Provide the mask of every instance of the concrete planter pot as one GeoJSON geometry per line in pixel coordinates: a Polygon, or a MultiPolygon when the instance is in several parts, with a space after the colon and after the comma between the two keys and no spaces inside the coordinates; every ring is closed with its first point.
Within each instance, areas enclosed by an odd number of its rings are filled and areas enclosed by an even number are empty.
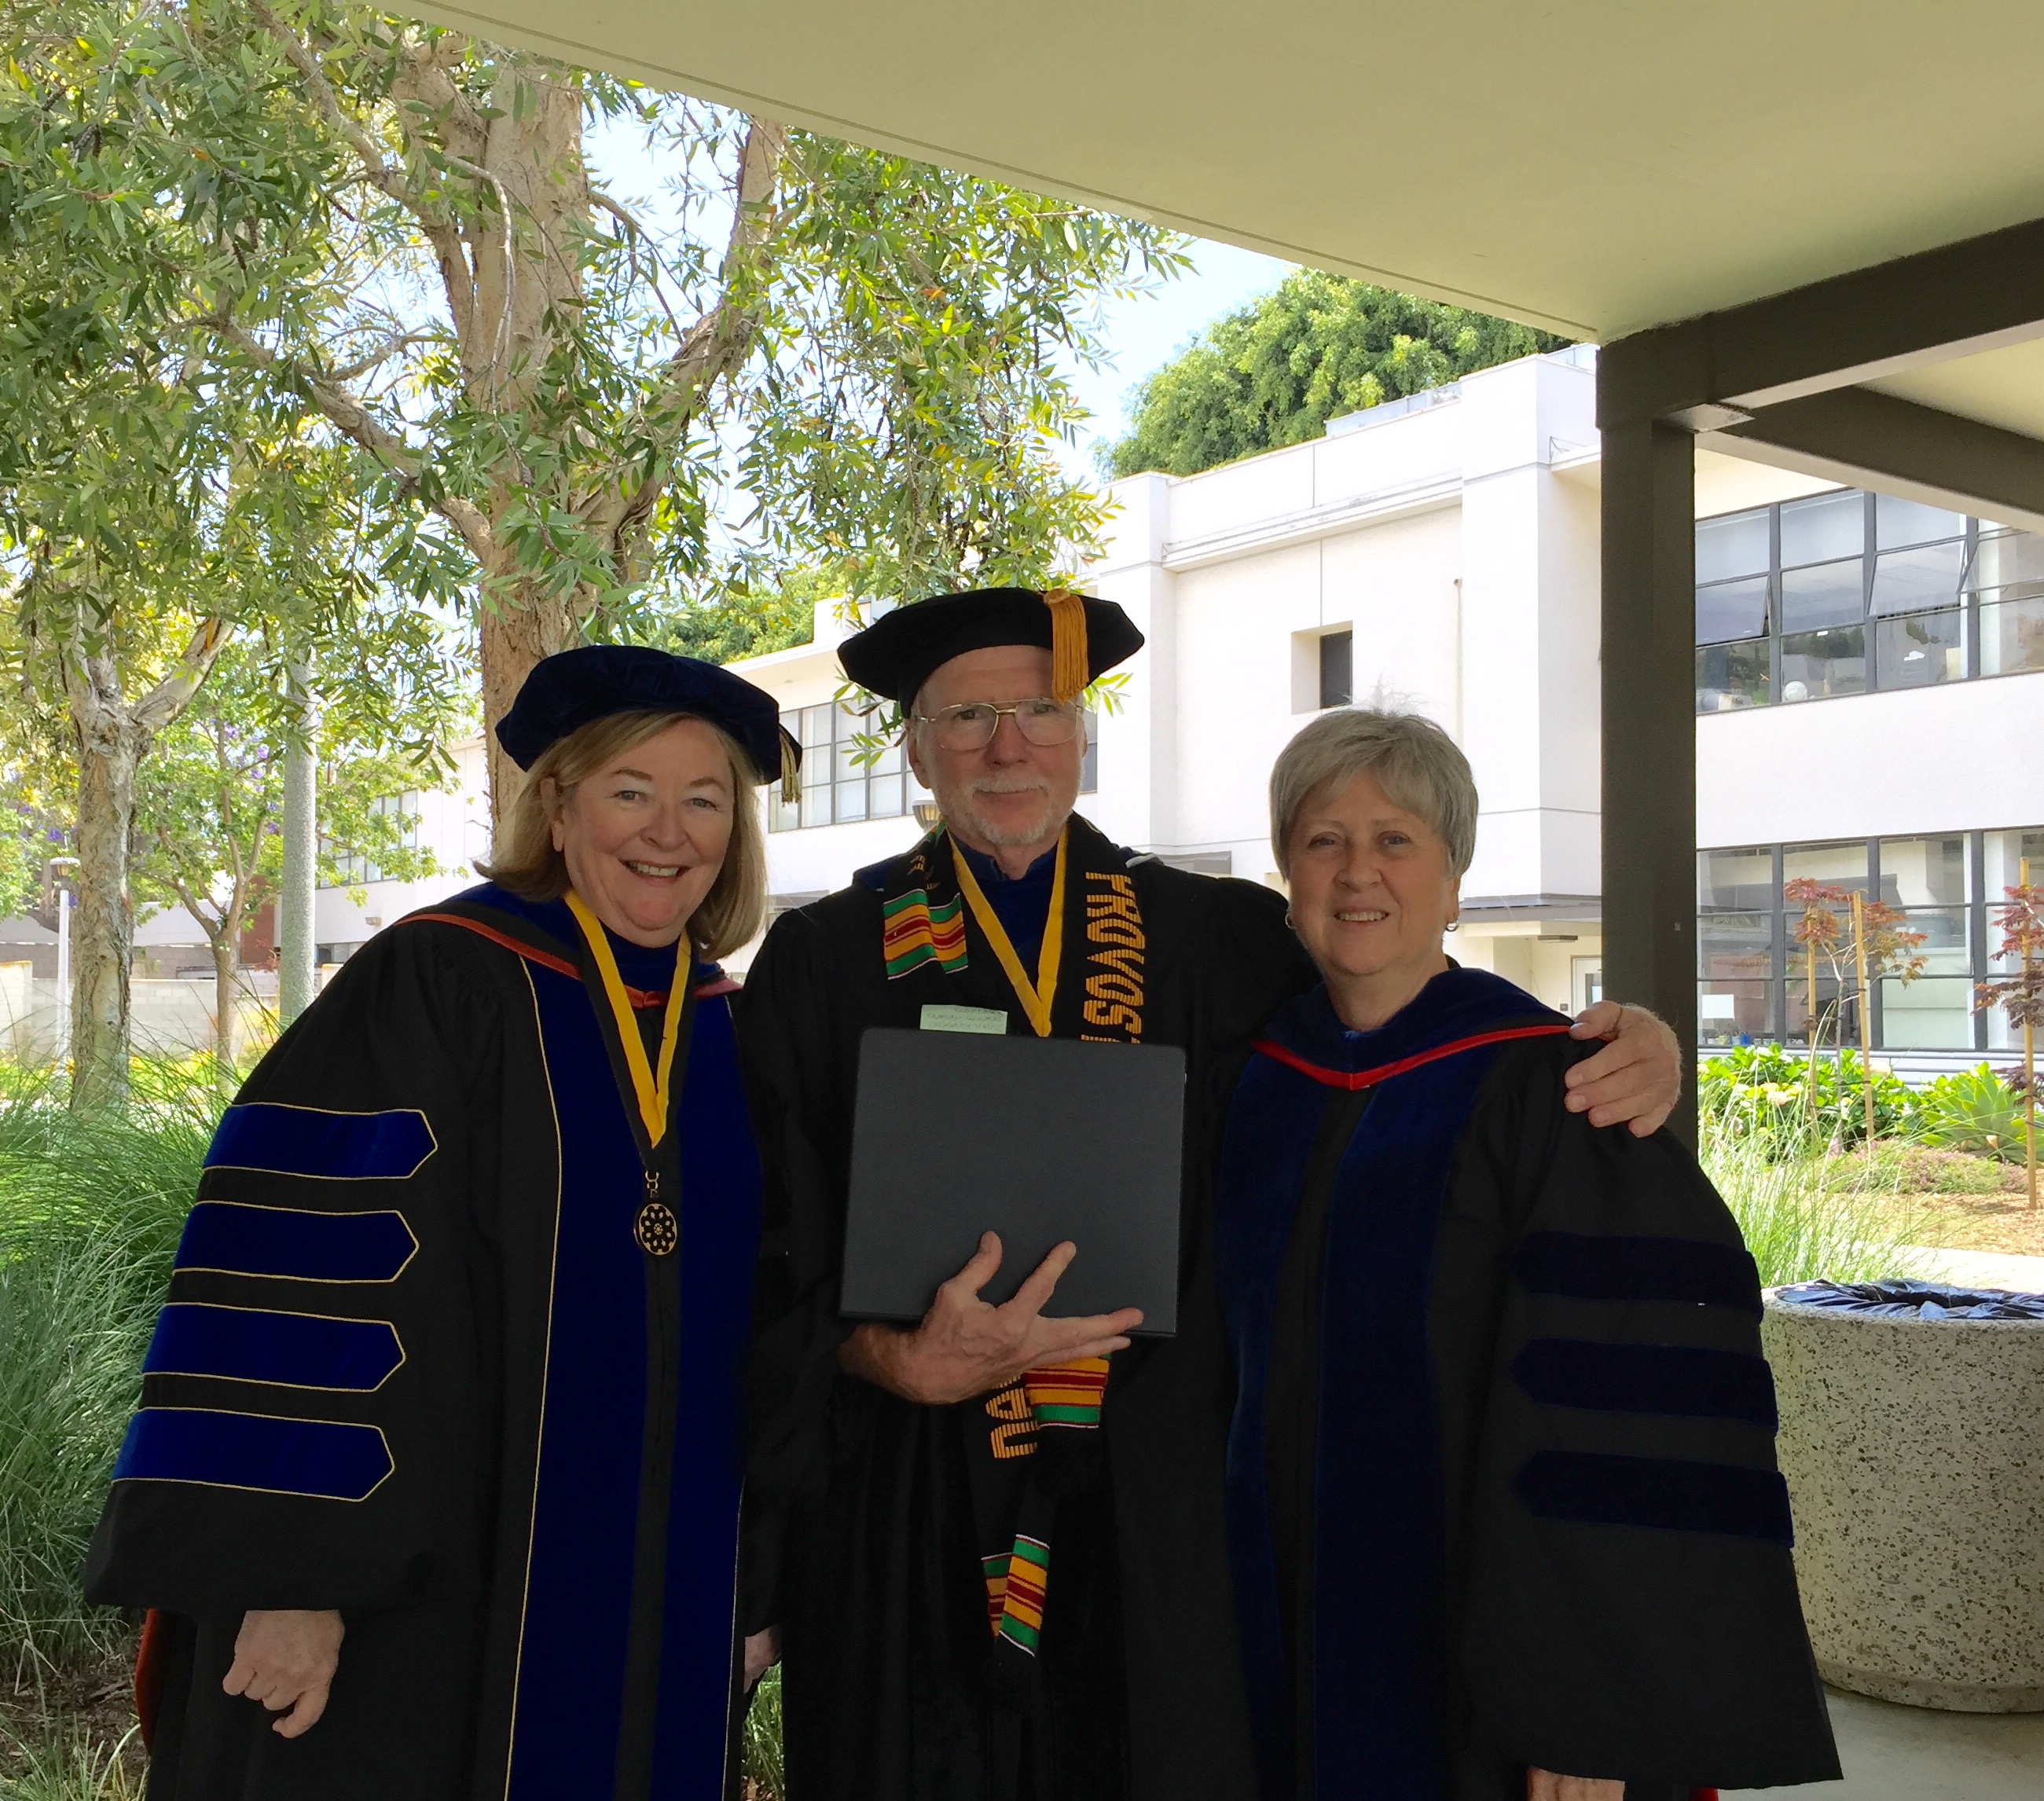
{"type": "Polygon", "coordinates": [[[1792,1493],[1802,1600],[1820,1672],[1834,1685],[1890,1701],[1975,1713],[2044,1711],[2044,1322],[1883,1316],[1785,1304],[1770,1293],[1762,1331],[1781,1410],[1779,1458],[1792,1493]]]}

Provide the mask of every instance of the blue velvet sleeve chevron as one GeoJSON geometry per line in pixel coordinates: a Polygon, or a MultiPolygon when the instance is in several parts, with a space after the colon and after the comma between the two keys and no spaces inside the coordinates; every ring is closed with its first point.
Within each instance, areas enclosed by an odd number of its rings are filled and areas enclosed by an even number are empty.
{"type": "Polygon", "coordinates": [[[401,1212],[389,1209],[355,1212],[327,1212],[218,1200],[201,1200],[186,1220],[176,1259],[176,1269],[325,1283],[387,1283],[395,1281],[415,1255],[418,1243],[401,1212]]]}
{"type": "Polygon", "coordinates": [[[115,1467],[114,1479],[182,1483],[354,1503],[365,1500],[392,1474],[394,1465],[383,1433],[371,1425],[290,1419],[221,1410],[148,1407],[132,1419],[115,1467]]]}
{"type": "Polygon", "coordinates": [[[1625,1234],[1589,1234],[1550,1230],[1528,1233],[1514,1258],[1514,1274],[1524,1289],[1534,1294],[1596,1301],[1662,1302],[1736,1308],[1758,1319],[1762,1311],[1758,1283],[1751,1258],[1740,1246],[1692,1238],[1625,1234]]]}
{"type": "Polygon", "coordinates": [[[379,1388],[405,1359],[397,1331],[389,1322],[230,1306],[173,1302],[160,1313],[144,1365],[144,1374],[183,1374],[313,1389],[370,1392],[379,1388]]]}
{"type": "Polygon", "coordinates": [[[1774,1430],[1778,1421],[1771,1373],[1764,1358],[1735,1351],[1674,1345],[1644,1345],[1550,1338],[1531,1341],[1514,1357],[1511,1370],[1520,1387],[1531,1400],[1546,1405],[1589,1411],[1737,1420],[1774,1430]]]}
{"type": "Polygon", "coordinates": [[[233,1168],[327,1180],[406,1179],[415,1173],[436,1148],[425,1114],[410,1108],[363,1112],[339,1112],[278,1103],[242,1103],[226,1109],[205,1158],[206,1168],[233,1168]]]}

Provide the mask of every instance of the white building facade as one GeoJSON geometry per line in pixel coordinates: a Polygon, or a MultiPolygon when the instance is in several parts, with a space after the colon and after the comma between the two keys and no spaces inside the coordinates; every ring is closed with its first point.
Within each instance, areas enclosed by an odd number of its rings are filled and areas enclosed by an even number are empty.
{"type": "MultiPolygon", "coordinates": [[[[1147,474],[1120,481],[1105,555],[1082,573],[1085,590],[1120,602],[1147,636],[1116,708],[1099,717],[1085,812],[1117,841],[1199,870],[1278,883],[1266,833],[1266,781],[1278,749],[1324,706],[1381,697],[1437,719],[1470,755],[1482,804],[1455,952],[1572,1011],[1600,993],[1599,463],[1593,350],[1583,348],[1482,371],[1452,386],[1331,422],[1324,438],[1184,478],[1147,474]]],[[[1877,1045],[1912,1062],[1969,1062],[2007,1046],[2006,1026],[1972,1008],[1973,985],[1993,970],[1994,901],[2025,854],[2044,862],[2044,543],[1985,524],[1705,452],[1698,456],[1698,794],[1700,1009],[1706,1043],[1802,1036],[1808,1009],[1782,884],[1806,874],[1908,908],[1928,962],[1923,980],[1883,985],[1873,1019],[1877,1045]]],[[[857,716],[833,705],[843,624],[820,608],[814,643],[733,666],[775,693],[808,749],[806,813],[774,808],[769,877],[778,905],[800,903],[913,842],[917,788],[893,754],[868,771],[854,760],[857,716]]]]}

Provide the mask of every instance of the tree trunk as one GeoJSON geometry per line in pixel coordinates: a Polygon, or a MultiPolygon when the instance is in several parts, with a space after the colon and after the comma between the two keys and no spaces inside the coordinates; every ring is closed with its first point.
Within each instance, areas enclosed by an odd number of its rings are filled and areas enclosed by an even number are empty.
{"type": "MultiPolygon", "coordinates": [[[[499,70],[479,161],[496,188],[496,232],[485,234],[475,247],[474,295],[460,337],[465,382],[471,403],[486,412],[528,414],[536,403],[563,322],[583,303],[582,241],[590,228],[592,202],[584,157],[582,87],[578,81],[539,79],[530,67],[507,61],[499,70]]],[[[551,595],[517,571],[513,555],[500,547],[485,570],[486,598],[479,620],[484,718],[494,832],[499,839],[522,779],[497,743],[494,732],[536,662],[574,644],[587,595],[551,595]]],[[[497,546],[505,543],[497,528],[524,497],[506,486],[487,507],[497,546]]]]}
{"type": "Polygon", "coordinates": [[[288,745],[286,751],[282,824],[282,871],[278,902],[279,962],[279,1012],[280,1026],[287,1027],[311,1004],[316,974],[315,908],[317,847],[316,764],[313,739],[317,722],[317,704],[309,690],[308,672],[302,662],[294,662],[290,670],[290,697],[296,704],[303,741],[288,745]]]}
{"type": "Polygon", "coordinates": [[[216,1011],[213,1038],[214,1076],[216,1086],[223,1095],[230,1094],[234,1086],[235,1054],[236,940],[239,935],[237,920],[232,922],[223,921],[218,933],[210,935],[216,992],[216,1011]]]}
{"type": "Polygon", "coordinates": [[[494,842],[501,844],[511,807],[521,789],[523,774],[504,752],[496,739],[495,728],[509,708],[524,682],[540,660],[575,644],[580,621],[571,605],[540,590],[536,583],[517,582],[513,589],[517,599],[498,608],[482,609],[479,623],[485,732],[494,842]]]}
{"type": "Polygon", "coordinates": [[[120,1104],[128,1093],[133,914],[129,880],[129,846],[134,816],[136,770],[151,737],[120,700],[117,674],[111,657],[85,657],[67,684],[79,752],[77,916],[73,929],[71,1012],[72,1108],[83,1111],[120,1104]]]}

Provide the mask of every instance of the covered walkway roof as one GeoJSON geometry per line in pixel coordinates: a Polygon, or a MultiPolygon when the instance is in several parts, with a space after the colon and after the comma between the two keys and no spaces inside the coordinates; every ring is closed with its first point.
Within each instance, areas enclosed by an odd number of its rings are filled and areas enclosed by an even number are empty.
{"type": "Polygon", "coordinates": [[[421,13],[485,35],[833,133],[1289,258],[1598,340],[1604,451],[1605,743],[1629,748],[1606,765],[1604,814],[1607,987],[1693,1028],[1693,448],[1696,444],[2044,528],[2044,50],[2034,0],[1716,0],[1707,6],[1623,0],[1439,0],[1423,8],[1366,0],[410,0],[421,13]]]}
{"type": "Polygon", "coordinates": [[[2044,214],[2044,144],[2034,98],[2044,87],[2044,34],[2027,1],[1718,0],[1708,7],[1604,0],[1532,8],[1508,0],[1439,0],[1422,10],[1373,0],[1044,0],[1011,8],[976,0],[427,0],[419,11],[478,32],[786,120],[1298,260],[1605,341],[2044,214]]]}

